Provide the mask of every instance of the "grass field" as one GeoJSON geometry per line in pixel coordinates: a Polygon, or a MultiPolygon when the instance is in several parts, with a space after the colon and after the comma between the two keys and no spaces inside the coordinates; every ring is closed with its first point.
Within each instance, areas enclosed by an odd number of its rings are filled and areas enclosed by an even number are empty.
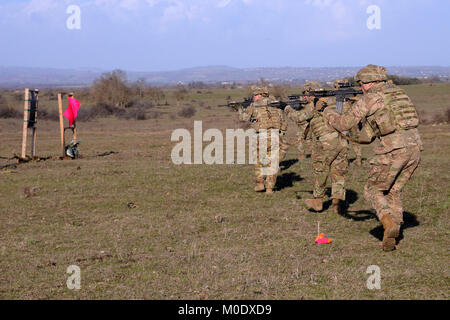
{"type": "MultiPolygon", "coordinates": [[[[341,299],[449,299],[449,178],[450,124],[420,126],[425,146],[420,167],[404,191],[405,222],[398,250],[388,253],[382,252],[379,243],[383,230],[363,198],[363,189],[367,175],[367,161],[361,169],[351,163],[347,177],[349,211],[339,216],[327,210],[321,213],[309,212],[302,201],[312,194],[311,158],[298,162],[296,148],[292,147],[277,182],[277,192],[271,196],[253,192],[253,167],[249,165],[174,165],[169,156],[175,143],[170,141],[171,133],[176,127],[192,130],[194,120],[203,120],[203,128],[235,128],[240,125],[234,112],[216,106],[229,96],[238,100],[245,95],[246,89],[235,90],[217,89],[210,94],[193,92],[179,107],[169,98],[170,106],[153,107],[162,113],[162,118],[139,121],[135,120],[102,119],[78,124],[83,159],[63,161],[55,160],[59,153],[58,122],[41,120],[38,124],[38,154],[53,159],[7,167],[0,171],[0,299],[341,299]],[[375,264],[381,269],[381,290],[368,290],[366,268],[375,264]],[[66,285],[70,264],[81,268],[81,290],[69,290],[66,285]],[[176,117],[178,108],[187,103],[196,107],[197,112],[193,118],[176,117]],[[321,231],[334,240],[329,246],[314,244],[319,221],[321,231]],[[28,188],[34,188],[35,196],[24,196],[28,188]]],[[[450,84],[428,86],[410,86],[405,88],[421,111],[439,114],[450,108],[450,84]]],[[[20,152],[22,120],[0,118],[0,167],[15,162],[7,159],[20,152]]],[[[56,108],[56,102],[42,99],[41,108],[56,108]]],[[[366,159],[371,157],[371,146],[363,146],[363,154],[366,159]]],[[[291,125],[288,134],[291,142],[295,140],[295,126],[291,125]]]]}

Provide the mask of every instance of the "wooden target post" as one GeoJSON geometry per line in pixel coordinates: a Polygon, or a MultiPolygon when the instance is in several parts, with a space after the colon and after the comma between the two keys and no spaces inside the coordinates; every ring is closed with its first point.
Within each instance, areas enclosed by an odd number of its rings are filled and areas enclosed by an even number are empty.
{"type": "MultiPolygon", "coordinates": [[[[71,130],[73,134],[73,140],[77,140],[77,134],[76,121],[73,122],[72,126],[66,127],[64,127],[63,108],[62,104],[63,100],[63,95],[66,95],[66,93],[62,92],[58,94],[58,109],[59,113],[60,129],[61,152],[61,159],[72,159],[66,155],[65,146],[66,146],[65,139],[65,131],[67,130],[71,130]]],[[[69,95],[72,96],[72,94],[69,95]]]]}
{"type": "Polygon", "coordinates": [[[28,129],[31,129],[32,133],[31,148],[31,159],[34,159],[36,156],[36,144],[37,132],[36,128],[38,107],[39,103],[39,90],[37,89],[31,90],[28,88],[25,89],[24,108],[24,115],[23,132],[22,143],[21,158],[26,160],[27,156],[26,153],[27,145],[28,129]]]}

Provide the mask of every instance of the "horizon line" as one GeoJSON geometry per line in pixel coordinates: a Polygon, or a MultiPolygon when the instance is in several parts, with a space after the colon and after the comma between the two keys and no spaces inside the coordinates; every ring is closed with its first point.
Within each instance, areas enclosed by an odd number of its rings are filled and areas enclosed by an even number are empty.
{"type": "MultiPolygon", "coordinates": [[[[285,68],[302,69],[308,68],[309,69],[323,69],[330,68],[328,69],[339,68],[360,68],[364,67],[363,65],[355,66],[324,66],[320,67],[298,66],[270,66],[248,67],[237,67],[226,65],[202,65],[191,67],[183,67],[178,69],[164,70],[159,71],[139,70],[141,71],[117,67],[110,68],[88,67],[79,67],[73,68],[67,67],[57,67],[35,66],[16,66],[18,65],[10,66],[0,65],[0,68],[18,68],[41,69],[67,70],[86,71],[90,71],[94,70],[107,72],[117,70],[121,70],[126,72],[141,73],[149,73],[172,72],[187,70],[192,69],[207,68],[222,67],[226,68],[242,70],[249,69],[281,69],[285,68]]],[[[446,68],[450,68],[450,66],[440,65],[392,65],[383,67],[390,68],[415,68],[422,67],[427,68],[431,67],[446,68]]]]}

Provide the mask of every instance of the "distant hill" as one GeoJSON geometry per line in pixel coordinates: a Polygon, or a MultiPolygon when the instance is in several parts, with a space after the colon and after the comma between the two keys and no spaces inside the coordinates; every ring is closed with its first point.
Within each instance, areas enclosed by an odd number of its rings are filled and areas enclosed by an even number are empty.
{"type": "MultiPolygon", "coordinates": [[[[143,77],[149,84],[170,84],[181,82],[201,81],[206,83],[231,81],[238,82],[256,81],[261,78],[275,82],[286,82],[312,80],[331,81],[337,78],[353,76],[360,67],[329,67],[319,68],[297,67],[259,68],[236,68],[224,66],[207,66],[170,71],[158,72],[127,72],[128,78],[131,82],[143,77]]],[[[63,69],[41,68],[9,67],[0,67],[0,87],[18,87],[29,86],[33,87],[68,86],[82,86],[89,85],[106,70],[97,69],[63,69]]],[[[399,67],[388,67],[388,73],[402,76],[423,78],[437,76],[446,80],[450,79],[450,67],[429,66],[399,67]]]]}
{"type": "Polygon", "coordinates": [[[77,85],[87,85],[92,83],[103,71],[101,70],[77,69],[79,70],[69,69],[37,68],[15,67],[0,67],[0,86],[9,86],[13,87],[20,86],[29,86],[33,87],[52,86],[77,85]]]}

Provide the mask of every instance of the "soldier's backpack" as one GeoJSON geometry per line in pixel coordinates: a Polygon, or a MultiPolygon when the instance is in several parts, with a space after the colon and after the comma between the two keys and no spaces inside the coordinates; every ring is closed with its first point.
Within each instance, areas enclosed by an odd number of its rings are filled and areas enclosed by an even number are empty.
{"type": "Polygon", "coordinates": [[[255,107],[256,117],[259,129],[280,129],[282,121],[281,110],[270,106],[269,105],[270,99],[264,98],[254,103],[255,107]]]}
{"type": "Polygon", "coordinates": [[[419,123],[419,119],[415,107],[410,99],[406,94],[403,89],[395,86],[394,87],[385,89],[383,90],[384,96],[384,103],[388,106],[393,114],[396,129],[401,130],[405,130],[417,127],[419,123]]]}
{"type": "Polygon", "coordinates": [[[384,104],[384,108],[376,112],[367,119],[367,121],[377,136],[381,136],[389,134],[397,130],[406,130],[416,128],[420,122],[415,107],[410,99],[402,89],[393,85],[389,85],[382,89],[381,93],[383,96],[384,104]]]}

